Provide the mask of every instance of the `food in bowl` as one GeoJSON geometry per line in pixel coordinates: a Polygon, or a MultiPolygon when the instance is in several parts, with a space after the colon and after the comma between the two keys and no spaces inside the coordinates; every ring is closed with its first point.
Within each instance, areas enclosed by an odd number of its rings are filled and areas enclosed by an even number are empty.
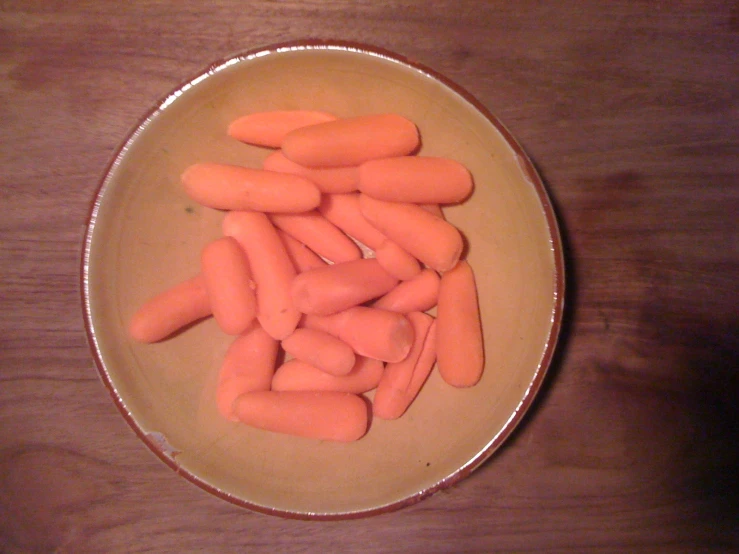
{"type": "MultiPolygon", "coordinates": [[[[85,322],[100,378],[126,421],[153,453],[180,475],[214,495],[250,509],[286,517],[313,519],[341,519],[366,516],[408,506],[467,477],[496,452],[526,415],[548,371],[560,327],[564,297],[564,268],[556,218],[539,176],[510,132],[479,102],[453,82],[428,68],[381,49],[350,44],[305,41],[260,49],[219,61],[163,98],[131,132],[107,168],[90,214],[82,267],[85,322]],[[455,159],[475,176],[475,189],[466,202],[444,208],[444,217],[467,237],[465,258],[475,270],[485,351],[485,370],[475,387],[452,388],[433,370],[420,393],[403,417],[392,421],[373,419],[371,432],[355,442],[322,441],[262,431],[222,417],[215,402],[219,369],[234,342],[211,317],[155,344],[140,344],[127,336],[131,316],[151,297],[193,277],[204,245],[223,236],[222,213],[194,202],[184,190],[180,175],[194,163],[219,163],[252,167],[289,162],[270,149],[248,146],[227,135],[229,124],[245,114],[288,109],[325,111],[343,118],[382,113],[396,113],[414,122],[424,140],[418,155],[455,159]]],[[[403,303],[419,311],[435,286],[432,274],[419,275],[413,295],[383,297],[375,306],[385,308],[403,303]]],[[[333,181],[339,192],[353,171],[316,170],[312,180],[333,181]]],[[[292,256],[306,266],[316,261],[287,239],[292,256]]]]}
{"type": "Polygon", "coordinates": [[[197,275],[154,297],[134,314],[129,330],[130,337],[148,343],[204,317],[203,294],[221,331],[238,337],[223,359],[215,399],[222,416],[261,429],[323,440],[353,441],[365,436],[370,422],[362,394],[378,389],[371,404],[374,417],[393,420],[403,415],[417,396],[437,360],[441,377],[451,386],[468,387],[478,383],[484,366],[483,341],[474,276],[470,265],[461,258],[463,245],[459,231],[444,220],[440,205],[461,202],[471,194],[474,181],[465,166],[449,158],[412,156],[421,141],[416,124],[397,114],[381,114],[341,119],[325,112],[297,110],[254,113],[241,117],[229,125],[229,136],[255,146],[275,147],[290,164],[285,171],[211,163],[190,165],[181,177],[189,197],[207,207],[229,211],[221,224],[225,236],[208,243],[201,252],[201,287],[197,275]],[[339,193],[328,192],[310,178],[310,171],[353,170],[356,179],[339,193]],[[423,311],[403,309],[414,296],[416,278],[432,279],[436,286],[425,295],[423,311]],[[305,269],[289,257],[287,236],[293,249],[305,251],[313,263],[305,269]],[[365,304],[382,301],[387,294],[400,300],[393,310],[365,304]],[[293,357],[274,369],[286,351],[293,357]],[[438,306],[438,319],[423,313],[438,306]],[[141,328],[157,330],[146,335],[141,328]]]}

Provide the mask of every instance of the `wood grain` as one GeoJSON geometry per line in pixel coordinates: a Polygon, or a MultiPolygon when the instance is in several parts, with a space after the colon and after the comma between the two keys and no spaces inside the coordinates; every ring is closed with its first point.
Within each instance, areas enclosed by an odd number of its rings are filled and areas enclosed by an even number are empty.
{"type": "Polygon", "coordinates": [[[212,2],[0,1],[0,200],[4,206],[0,227],[0,552],[228,552],[237,550],[279,552],[727,552],[739,549],[739,379],[739,232],[739,166],[739,4],[730,1],[486,2],[439,0],[390,2],[254,1],[216,0],[212,2]],[[80,308],[79,261],[86,218],[99,179],[116,146],[147,109],[173,87],[220,57],[270,43],[305,37],[353,39],[388,48],[437,69],[471,91],[503,120],[532,156],[545,179],[560,216],[568,253],[568,309],[563,340],[543,393],[510,442],[481,469],[459,485],[400,512],[357,521],[323,523],[291,521],[246,512],[191,486],[156,459],[124,423],[97,377],[85,337],[80,308]]]}

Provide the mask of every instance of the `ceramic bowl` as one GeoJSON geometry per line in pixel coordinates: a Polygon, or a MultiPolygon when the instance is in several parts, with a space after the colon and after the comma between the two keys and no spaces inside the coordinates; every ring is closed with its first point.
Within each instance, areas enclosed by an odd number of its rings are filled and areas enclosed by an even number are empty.
{"type": "Polygon", "coordinates": [[[521,148],[502,124],[467,92],[431,70],[384,50],[342,43],[304,42],[269,47],[220,61],[168,95],[136,127],[114,157],[103,178],[89,220],[83,263],[83,304],[90,341],[102,379],[126,420],[153,452],[178,473],[213,494],[250,509],[288,517],[326,519],[359,517],[405,507],[467,476],[497,450],[521,420],[541,386],[556,343],[562,313],[564,285],[562,250],[555,217],[541,180],[521,148]],[[445,209],[446,218],[461,229],[468,243],[467,257],[476,274],[484,333],[486,363],[482,380],[473,389],[454,389],[443,382],[435,369],[415,402],[401,420],[374,420],[366,437],[354,443],[331,443],[270,433],[223,420],[215,410],[214,391],[219,365],[231,340],[208,319],[159,344],[138,344],[127,338],[126,325],[136,309],[153,295],[198,272],[201,247],[219,236],[222,213],[195,204],[184,193],[178,176],[190,163],[211,161],[258,167],[270,151],[229,140],[225,132],[228,122],[249,112],[290,109],[326,110],[341,117],[394,111],[416,122],[423,139],[421,154],[453,158],[468,166],[475,179],[475,193],[466,203],[445,209]]]}

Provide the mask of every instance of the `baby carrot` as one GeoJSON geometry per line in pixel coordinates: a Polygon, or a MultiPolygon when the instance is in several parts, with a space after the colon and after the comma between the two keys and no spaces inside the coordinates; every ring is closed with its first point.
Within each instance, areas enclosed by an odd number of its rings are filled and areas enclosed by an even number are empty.
{"type": "Polygon", "coordinates": [[[239,420],[248,425],[264,430],[316,439],[347,442],[359,439],[366,433],[368,424],[368,407],[363,399],[354,394],[330,391],[259,391],[243,394],[235,400],[235,413],[239,420]]]}
{"type": "Polygon", "coordinates": [[[223,231],[226,236],[232,236],[241,246],[247,254],[256,286],[257,310],[257,317],[264,330],[275,339],[282,340],[293,332],[300,318],[300,313],[292,304],[289,293],[291,284],[296,272],[275,229],[265,214],[258,212],[234,211],[227,214],[223,221],[223,231]]]}
{"type": "Polygon", "coordinates": [[[440,278],[434,270],[424,269],[414,278],[399,284],[392,290],[372,304],[372,307],[406,314],[415,311],[424,312],[437,305],[440,282],[440,278]]]}
{"type": "Polygon", "coordinates": [[[455,268],[443,274],[441,278],[437,315],[437,353],[439,370],[442,377],[449,384],[456,387],[469,387],[475,385],[482,375],[484,364],[484,356],[483,341],[475,281],[472,269],[466,261],[460,261],[455,268]]]}
{"type": "Polygon", "coordinates": [[[359,191],[378,199],[397,202],[428,203],[440,203],[444,204],[460,202],[469,196],[473,188],[472,178],[467,168],[458,162],[447,158],[412,156],[401,156],[367,161],[359,166],[359,191]]]}
{"type": "Polygon", "coordinates": [[[413,257],[391,240],[387,239],[375,250],[375,257],[382,268],[398,279],[403,281],[411,279],[420,273],[421,267],[417,259],[413,257]]]}
{"type": "Polygon", "coordinates": [[[388,362],[396,362],[405,358],[410,350],[413,342],[413,328],[407,318],[398,313],[361,306],[357,306],[329,316],[305,315],[301,324],[308,329],[318,329],[334,335],[348,344],[357,354],[388,362]]]}
{"type": "Polygon", "coordinates": [[[200,163],[188,167],[183,173],[181,177],[186,193],[198,203],[215,209],[230,210],[254,210],[268,212],[285,212],[290,213],[301,212],[315,208],[320,203],[320,191],[313,183],[304,178],[297,176],[231,165],[214,163],[200,163]]]}
{"type": "Polygon", "coordinates": [[[228,127],[228,135],[240,141],[256,145],[278,148],[287,133],[299,128],[336,119],[333,115],[325,112],[305,110],[288,110],[286,111],[275,111],[251,113],[234,120],[228,127]]]}
{"type": "Polygon", "coordinates": [[[309,314],[328,315],[348,309],[385,294],[397,285],[398,280],[383,269],[377,260],[370,258],[335,264],[301,273],[294,278],[291,289],[293,304],[302,313],[309,314]]]}
{"type": "Polygon", "coordinates": [[[314,366],[323,372],[333,375],[345,375],[352,371],[356,361],[355,355],[350,346],[334,336],[319,330],[303,328],[299,328],[282,341],[282,346],[285,351],[292,356],[314,366]]]}
{"type": "Polygon", "coordinates": [[[277,369],[272,380],[272,390],[338,391],[360,394],[376,388],[383,374],[383,363],[378,360],[359,356],[350,373],[341,376],[331,375],[301,360],[293,359],[287,362],[277,369]]]}
{"type": "Polygon", "coordinates": [[[386,364],[386,368],[390,367],[392,370],[389,375],[383,376],[382,381],[399,390],[405,390],[409,385],[411,381],[411,375],[420,355],[426,340],[427,335],[435,319],[429,315],[422,312],[411,312],[406,316],[413,326],[414,332],[414,343],[407,357],[399,362],[386,364]]]}
{"type": "Polygon", "coordinates": [[[429,330],[434,320],[431,316],[420,312],[414,312],[407,315],[413,327],[415,336],[413,345],[407,357],[400,362],[387,364],[376,391],[373,403],[373,414],[383,419],[395,419],[401,415],[408,406],[406,392],[410,386],[414,372],[426,343],[429,330]]]}
{"type": "Polygon", "coordinates": [[[216,394],[217,405],[220,413],[227,419],[236,420],[233,410],[233,405],[236,398],[242,394],[253,391],[265,391],[270,389],[278,351],[278,342],[267,334],[259,324],[255,323],[247,331],[235,338],[226,353],[220,369],[216,394]]]}
{"type": "Polygon", "coordinates": [[[347,234],[375,251],[375,257],[383,268],[397,278],[402,280],[409,279],[421,270],[417,260],[394,243],[368,222],[361,212],[359,204],[359,194],[355,193],[347,194],[333,194],[323,195],[318,210],[331,222],[347,234]]]}
{"type": "Polygon", "coordinates": [[[304,213],[294,214],[271,214],[270,218],[273,224],[310,248],[319,255],[336,263],[360,259],[362,254],[357,245],[317,211],[313,210],[304,213]]]}
{"type": "Polygon", "coordinates": [[[323,216],[344,232],[373,250],[380,246],[387,238],[366,220],[360,210],[358,193],[348,193],[346,194],[323,194],[318,209],[323,216]]]}
{"type": "Polygon", "coordinates": [[[230,237],[223,237],[212,242],[204,247],[201,256],[201,270],[204,278],[214,317],[222,330],[227,334],[236,335],[247,329],[256,316],[256,300],[254,291],[255,285],[251,278],[248,261],[243,250],[236,240],[230,237]]]}
{"type": "Polygon", "coordinates": [[[130,337],[140,342],[150,343],[160,341],[188,324],[211,315],[212,311],[203,276],[197,275],[153,297],[140,307],[131,319],[128,330],[130,337]]]}
{"type": "Polygon", "coordinates": [[[374,415],[383,419],[396,419],[404,413],[417,396],[427,379],[436,361],[436,332],[437,324],[434,320],[429,326],[419,353],[413,352],[408,357],[414,356],[415,360],[412,368],[404,362],[397,364],[388,364],[374,396],[373,409],[374,415]]]}
{"type": "Polygon", "coordinates": [[[298,129],[286,135],[281,145],[284,155],[295,163],[309,167],[337,167],[358,165],[368,160],[409,154],[417,148],[419,143],[418,131],[414,123],[397,114],[378,114],[336,120],[298,129]]]}
{"type": "Polygon", "coordinates": [[[360,198],[360,207],[364,216],[378,229],[402,248],[432,269],[443,272],[455,266],[461,254],[463,247],[462,237],[455,227],[414,204],[389,202],[375,199],[361,193],[360,198]]]}
{"type": "Polygon", "coordinates": [[[263,169],[278,172],[296,175],[306,178],[312,182],[324,193],[345,193],[357,190],[359,179],[359,171],[357,166],[329,168],[308,168],[289,160],[280,150],[268,156],[263,163],[263,169]]]}
{"type": "Polygon", "coordinates": [[[301,272],[321,267],[325,267],[327,263],[305,245],[280,229],[276,230],[280,238],[290,259],[298,272],[301,272]]]}

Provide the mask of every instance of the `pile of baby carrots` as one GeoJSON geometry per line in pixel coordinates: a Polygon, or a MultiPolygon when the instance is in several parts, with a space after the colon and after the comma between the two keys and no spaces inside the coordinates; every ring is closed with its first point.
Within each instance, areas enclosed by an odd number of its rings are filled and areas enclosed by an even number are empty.
{"type": "Polygon", "coordinates": [[[483,342],[474,276],[470,265],[461,258],[464,243],[458,230],[445,220],[440,205],[463,202],[473,191],[473,179],[466,167],[451,159],[417,156],[421,138],[415,124],[397,113],[343,118],[319,111],[274,111],[249,114],[232,122],[227,134],[245,143],[275,149],[260,169],[214,163],[198,163],[186,169],[181,178],[187,195],[204,206],[224,211],[223,236],[202,248],[200,272],[149,300],[134,314],[128,330],[132,339],[148,343],[163,340],[191,323],[212,315],[223,332],[235,337],[220,367],[216,402],[223,417],[266,430],[325,440],[352,441],[366,435],[371,415],[384,419],[400,418],[418,394],[436,362],[442,379],[454,387],[471,387],[479,381],[483,368],[483,342]],[[364,245],[375,254],[365,258],[357,243],[364,245]],[[277,367],[281,349],[290,356],[277,367]],[[371,404],[362,394],[376,390],[371,404]],[[424,313],[437,306],[436,318],[424,313]]]}

